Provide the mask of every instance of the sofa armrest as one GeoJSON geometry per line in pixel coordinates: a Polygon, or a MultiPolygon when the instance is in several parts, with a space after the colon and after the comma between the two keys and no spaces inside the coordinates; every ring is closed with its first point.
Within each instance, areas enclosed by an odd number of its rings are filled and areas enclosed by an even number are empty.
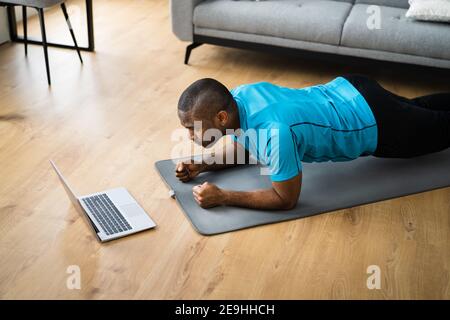
{"type": "Polygon", "coordinates": [[[172,29],[173,33],[182,41],[193,41],[193,14],[195,6],[205,0],[170,0],[170,8],[172,29]]]}

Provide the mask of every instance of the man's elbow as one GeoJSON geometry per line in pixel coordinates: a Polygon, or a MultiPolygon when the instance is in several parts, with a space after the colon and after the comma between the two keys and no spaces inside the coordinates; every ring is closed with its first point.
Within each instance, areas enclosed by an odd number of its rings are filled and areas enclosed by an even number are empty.
{"type": "Polygon", "coordinates": [[[295,208],[299,200],[300,199],[297,198],[293,199],[282,199],[280,203],[280,208],[278,209],[285,210],[289,210],[295,208]]]}

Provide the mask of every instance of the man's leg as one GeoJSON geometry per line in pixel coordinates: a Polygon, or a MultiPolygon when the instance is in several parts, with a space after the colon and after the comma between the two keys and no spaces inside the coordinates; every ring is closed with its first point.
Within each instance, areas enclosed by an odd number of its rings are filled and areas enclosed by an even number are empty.
{"type": "Polygon", "coordinates": [[[413,104],[419,107],[435,110],[450,111],[450,92],[432,94],[428,95],[421,96],[414,98],[410,99],[396,94],[382,87],[379,83],[372,79],[366,76],[359,74],[351,74],[342,76],[348,80],[355,86],[361,85],[370,86],[375,86],[378,91],[382,94],[390,97],[398,101],[413,104]]]}
{"type": "Polygon", "coordinates": [[[374,80],[364,76],[358,75],[343,76],[352,83],[364,97],[372,110],[376,119],[378,130],[378,144],[373,156],[395,158],[409,158],[443,150],[450,147],[450,111],[434,110],[436,106],[442,107],[445,103],[447,96],[439,96],[439,104],[437,98],[419,97],[421,101],[398,96],[385,89],[374,80]],[[433,108],[425,108],[427,102],[433,108]]]}
{"type": "Polygon", "coordinates": [[[427,95],[411,99],[411,102],[417,106],[429,109],[436,110],[449,111],[450,113],[450,93],[437,93],[435,94],[427,95]]]}
{"type": "Polygon", "coordinates": [[[389,97],[384,105],[378,105],[373,108],[377,121],[379,133],[379,140],[374,156],[384,157],[407,158],[423,155],[444,150],[450,147],[450,111],[431,110],[404,102],[397,101],[389,97]]]}
{"type": "Polygon", "coordinates": [[[380,85],[376,82],[378,89],[384,94],[400,102],[411,104],[419,107],[426,108],[431,110],[450,111],[450,92],[432,94],[428,95],[420,96],[412,99],[401,96],[394,93],[386,89],[380,85]]]}

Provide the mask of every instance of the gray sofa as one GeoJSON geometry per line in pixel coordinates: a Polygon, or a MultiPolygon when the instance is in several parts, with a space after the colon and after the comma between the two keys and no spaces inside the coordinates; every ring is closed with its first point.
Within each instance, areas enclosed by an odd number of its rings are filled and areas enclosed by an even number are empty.
{"type": "Polygon", "coordinates": [[[185,63],[187,63],[192,49],[204,43],[252,49],[293,50],[304,53],[319,52],[326,54],[341,55],[450,69],[450,24],[446,23],[415,21],[404,16],[409,7],[407,0],[261,0],[170,0],[172,30],[180,40],[192,42],[186,49],[185,63]],[[374,16],[371,5],[378,5],[380,16],[380,28],[369,28],[366,22],[374,16]]]}

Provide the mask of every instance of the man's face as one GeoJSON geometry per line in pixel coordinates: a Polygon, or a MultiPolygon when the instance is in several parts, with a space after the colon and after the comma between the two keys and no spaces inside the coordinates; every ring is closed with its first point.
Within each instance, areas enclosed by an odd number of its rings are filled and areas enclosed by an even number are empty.
{"type": "Polygon", "coordinates": [[[218,125],[215,123],[214,119],[202,119],[201,117],[192,115],[192,112],[185,112],[179,111],[178,114],[180,121],[181,125],[187,129],[188,129],[190,138],[193,142],[206,148],[212,147],[219,139],[217,136],[221,132],[218,125]]]}

